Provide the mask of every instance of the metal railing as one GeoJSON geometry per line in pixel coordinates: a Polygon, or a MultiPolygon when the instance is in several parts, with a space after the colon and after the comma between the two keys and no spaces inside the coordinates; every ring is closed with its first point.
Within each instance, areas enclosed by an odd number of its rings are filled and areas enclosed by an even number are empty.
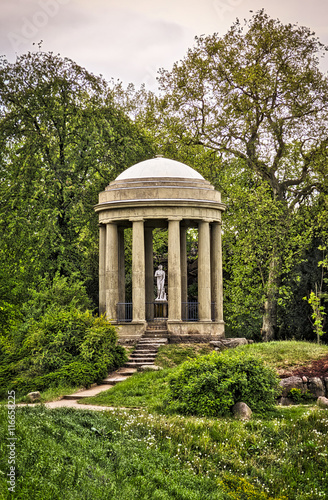
{"type": "MultiPolygon", "coordinates": [[[[146,303],[146,322],[162,322],[167,320],[168,316],[168,301],[155,301],[150,303],[146,303]]],[[[182,302],[181,305],[182,321],[199,321],[199,315],[198,310],[199,306],[199,302],[195,301],[189,302],[182,302]]],[[[133,305],[131,301],[127,303],[117,303],[117,323],[127,323],[132,321],[133,313],[133,305]]],[[[211,318],[213,322],[215,319],[215,310],[216,302],[211,302],[211,318]]]]}
{"type": "Polygon", "coordinates": [[[117,303],[117,322],[120,323],[124,323],[131,322],[132,320],[132,313],[133,309],[132,302],[128,302],[130,303],[117,303]]]}
{"type": "Polygon", "coordinates": [[[199,302],[195,301],[191,302],[182,302],[182,320],[185,321],[197,321],[199,320],[198,311],[198,306],[199,302]]]}

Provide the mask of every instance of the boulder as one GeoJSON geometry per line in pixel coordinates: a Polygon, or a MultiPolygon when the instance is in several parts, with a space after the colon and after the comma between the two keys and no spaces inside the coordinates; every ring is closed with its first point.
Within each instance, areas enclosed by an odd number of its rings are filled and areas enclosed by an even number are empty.
{"type": "Polygon", "coordinates": [[[328,398],[321,396],[317,398],[317,404],[320,408],[324,408],[328,409],[328,398]]]}
{"type": "Polygon", "coordinates": [[[142,366],[138,367],[138,371],[158,371],[163,369],[162,367],[155,365],[140,365],[142,366]]]}
{"type": "Polygon", "coordinates": [[[234,417],[240,420],[246,420],[246,421],[250,420],[250,419],[252,415],[252,411],[245,402],[238,402],[233,406],[232,410],[234,417]]]}
{"type": "Polygon", "coordinates": [[[282,397],[278,399],[278,405],[285,406],[289,406],[295,404],[293,400],[289,398],[286,397],[282,397]]]}
{"type": "Polygon", "coordinates": [[[326,392],[327,397],[328,395],[328,377],[324,377],[324,381],[326,392]]]}
{"type": "Polygon", "coordinates": [[[232,338],[230,339],[223,339],[215,341],[210,341],[209,343],[215,350],[219,351],[230,348],[234,348],[240,345],[246,345],[254,342],[245,338],[232,338]]]}
{"type": "Polygon", "coordinates": [[[41,399],[41,395],[39,391],[35,391],[28,394],[27,397],[28,401],[32,403],[39,401],[41,399]]]}
{"type": "Polygon", "coordinates": [[[309,378],[308,385],[308,390],[316,397],[325,396],[325,389],[324,384],[321,378],[317,377],[311,377],[313,378],[309,378]]]}
{"type": "Polygon", "coordinates": [[[298,376],[294,376],[286,378],[280,380],[280,386],[282,389],[281,397],[286,398],[289,392],[292,388],[299,389],[303,392],[304,392],[304,387],[302,378],[298,376]]]}

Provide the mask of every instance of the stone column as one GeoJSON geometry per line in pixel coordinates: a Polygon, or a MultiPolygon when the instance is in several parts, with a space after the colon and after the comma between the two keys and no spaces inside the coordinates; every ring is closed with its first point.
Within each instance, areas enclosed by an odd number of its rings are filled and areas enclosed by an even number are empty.
{"type": "Polygon", "coordinates": [[[119,300],[118,283],[118,229],[116,224],[112,223],[108,223],[106,226],[106,315],[108,320],[116,321],[117,317],[116,307],[119,300]]]}
{"type": "Polygon", "coordinates": [[[132,220],[132,284],[133,322],[145,322],[145,253],[144,230],[144,220],[140,218],[132,220]]]}
{"type": "Polygon", "coordinates": [[[221,231],[221,223],[213,222],[211,228],[211,268],[212,300],[215,303],[214,308],[214,320],[223,322],[223,287],[222,264],[222,254],[221,231]]]}
{"type": "Polygon", "coordinates": [[[168,321],[181,321],[181,278],[180,245],[180,219],[170,219],[168,222],[168,321]]]}
{"type": "Polygon", "coordinates": [[[118,271],[119,301],[121,303],[125,303],[125,259],[124,236],[124,228],[119,226],[118,231],[118,265],[119,271],[118,271]]]}
{"type": "Polygon", "coordinates": [[[99,315],[105,314],[106,310],[106,226],[103,224],[99,224],[99,315]]]}
{"type": "Polygon", "coordinates": [[[147,321],[152,320],[154,316],[153,304],[154,300],[154,280],[153,257],[153,230],[149,227],[145,227],[145,270],[146,292],[146,317],[147,321]]]}
{"type": "Polygon", "coordinates": [[[187,244],[186,240],[187,226],[181,225],[180,230],[180,247],[181,269],[181,291],[182,313],[182,319],[188,319],[187,315],[188,287],[187,263],[187,244]]]}
{"type": "Polygon", "coordinates": [[[198,291],[199,313],[199,321],[211,321],[211,281],[210,258],[210,227],[208,221],[203,220],[199,222],[198,247],[198,291]]]}

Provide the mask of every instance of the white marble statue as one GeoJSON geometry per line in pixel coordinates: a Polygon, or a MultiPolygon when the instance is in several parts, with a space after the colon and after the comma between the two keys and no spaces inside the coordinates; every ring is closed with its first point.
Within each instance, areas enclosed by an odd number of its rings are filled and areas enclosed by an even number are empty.
{"type": "Polygon", "coordinates": [[[164,286],[165,282],[165,273],[163,269],[162,265],[160,265],[155,273],[155,277],[157,278],[157,296],[155,300],[158,301],[166,301],[166,295],[164,286]]]}

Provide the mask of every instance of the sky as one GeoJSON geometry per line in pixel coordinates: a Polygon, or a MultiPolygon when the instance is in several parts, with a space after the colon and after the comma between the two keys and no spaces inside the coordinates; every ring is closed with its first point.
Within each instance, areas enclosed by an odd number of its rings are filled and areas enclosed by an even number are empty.
{"type": "MultiPolygon", "coordinates": [[[[39,50],[38,45],[42,41],[41,50],[70,58],[94,74],[102,74],[106,80],[120,80],[126,85],[132,81],[138,88],[143,82],[149,90],[157,91],[156,77],[159,68],[171,69],[174,62],[182,59],[193,45],[195,36],[217,32],[223,36],[236,19],[249,19],[257,11],[263,8],[270,17],[279,19],[283,22],[307,26],[315,32],[322,42],[328,45],[328,0],[111,0],[0,0],[0,54],[5,55],[10,62],[14,62],[16,56],[33,50],[39,50]]],[[[321,67],[323,71],[328,71],[328,55],[321,67]]]]}

